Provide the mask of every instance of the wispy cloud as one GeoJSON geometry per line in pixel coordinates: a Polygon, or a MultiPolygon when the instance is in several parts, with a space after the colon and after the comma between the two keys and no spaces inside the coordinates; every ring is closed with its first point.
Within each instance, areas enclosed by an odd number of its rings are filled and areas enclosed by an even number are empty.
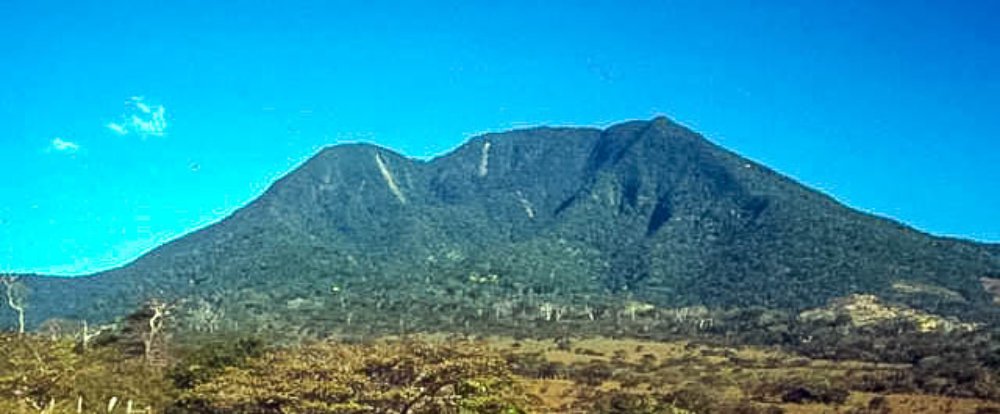
{"type": "Polygon", "coordinates": [[[166,117],[166,110],[163,105],[147,103],[143,97],[139,96],[134,96],[126,100],[126,109],[119,122],[110,122],[106,124],[106,128],[118,135],[127,135],[134,134],[144,138],[151,136],[165,136],[168,125],[166,117]]]}
{"type": "Polygon", "coordinates": [[[124,125],[112,122],[110,122],[105,126],[109,129],[119,135],[127,135],[129,131],[128,130],[124,125]]]}
{"type": "Polygon", "coordinates": [[[55,151],[65,153],[75,153],[80,149],[80,145],[76,143],[57,137],[52,140],[50,148],[55,151]]]}

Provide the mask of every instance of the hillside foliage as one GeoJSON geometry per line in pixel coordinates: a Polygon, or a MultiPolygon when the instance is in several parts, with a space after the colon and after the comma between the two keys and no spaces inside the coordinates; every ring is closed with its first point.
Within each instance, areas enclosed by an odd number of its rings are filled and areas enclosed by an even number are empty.
{"type": "MultiPolygon", "coordinates": [[[[181,305],[208,330],[235,324],[267,327],[286,320],[311,321],[294,325],[320,332],[352,325],[380,331],[432,326],[441,329],[482,325],[483,315],[535,315],[546,302],[557,308],[585,309],[623,307],[632,300],[664,308],[703,306],[714,309],[757,307],[796,312],[853,294],[870,294],[927,311],[993,323],[998,313],[981,280],[1000,274],[997,247],[923,234],[892,221],[851,210],[830,198],[726,150],[666,118],[622,123],[603,130],[584,128],[536,128],[479,136],[452,152],[429,161],[413,160],[372,145],[352,144],[328,148],[272,186],[264,195],[224,220],[158,248],[128,266],[85,278],[21,277],[28,293],[26,317],[29,328],[55,317],[106,324],[153,298],[181,305]]],[[[17,325],[17,313],[0,311],[0,325],[17,325]]]]}

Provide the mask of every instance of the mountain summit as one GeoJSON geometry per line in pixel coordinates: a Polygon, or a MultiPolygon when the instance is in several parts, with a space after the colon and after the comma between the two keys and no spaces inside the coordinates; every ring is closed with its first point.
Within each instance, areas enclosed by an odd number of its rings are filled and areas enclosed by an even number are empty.
{"type": "Polygon", "coordinates": [[[123,268],[79,279],[30,278],[35,323],[50,317],[101,319],[130,310],[148,298],[181,299],[210,310],[270,324],[284,318],[326,318],[336,324],[369,318],[372,325],[396,318],[426,318],[412,323],[436,326],[459,323],[470,314],[527,312],[545,303],[592,309],[617,301],[633,301],[659,307],[704,306],[716,308],[758,306],[796,311],[853,294],[872,294],[920,308],[960,314],[990,307],[992,296],[983,289],[979,279],[1000,274],[997,247],[924,234],[893,221],[851,210],[829,197],[715,145],[682,126],[662,117],[647,121],[625,122],[605,129],[541,127],[477,136],[447,155],[428,161],[413,160],[378,146],[353,144],[327,148],[272,186],[266,193],[225,220],[162,246],[123,268]],[[432,316],[418,316],[415,309],[429,309],[432,316]]]}

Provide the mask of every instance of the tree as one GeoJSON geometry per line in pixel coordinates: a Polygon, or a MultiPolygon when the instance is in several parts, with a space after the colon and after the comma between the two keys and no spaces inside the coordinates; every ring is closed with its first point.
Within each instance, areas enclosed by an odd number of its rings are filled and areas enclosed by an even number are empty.
{"type": "Polygon", "coordinates": [[[144,347],[144,357],[147,362],[154,363],[156,350],[155,346],[159,343],[161,333],[163,329],[165,319],[169,314],[171,307],[169,304],[156,300],[149,302],[149,308],[152,313],[148,320],[148,331],[143,339],[144,347]]]}
{"type": "Polygon", "coordinates": [[[121,331],[113,334],[108,340],[114,342],[127,355],[134,357],[142,357],[149,365],[158,366],[165,366],[167,362],[166,358],[167,332],[164,327],[171,316],[174,305],[157,299],[152,299],[144,304],[137,310],[125,317],[121,331]]]}
{"type": "Polygon", "coordinates": [[[25,307],[28,291],[25,285],[19,281],[19,278],[15,276],[2,276],[0,282],[4,285],[7,304],[17,313],[18,325],[18,333],[23,335],[25,331],[25,307]]]}

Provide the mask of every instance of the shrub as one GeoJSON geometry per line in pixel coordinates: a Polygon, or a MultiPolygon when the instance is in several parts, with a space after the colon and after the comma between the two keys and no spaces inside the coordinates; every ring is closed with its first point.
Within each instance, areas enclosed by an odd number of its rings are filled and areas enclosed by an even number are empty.
{"type": "Polygon", "coordinates": [[[245,367],[247,359],[261,356],[265,349],[264,341],[254,338],[240,338],[233,340],[215,341],[202,344],[189,353],[183,356],[166,375],[178,389],[190,389],[200,384],[207,382],[223,372],[226,367],[245,367]]]}
{"type": "Polygon", "coordinates": [[[381,343],[354,345],[326,343],[294,349],[272,351],[252,360],[243,368],[228,368],[220,375],[186,393],[178,406],[220,414],[235,413],[333,413],[392,412],[401,413],[430,412],[517,413],[526,402],[515,395],[516,386],[505,361],[498,355],[472,344],[452,345],[436,345],[414,342],[381,343]]]}
{"type": "Polygon", "coordinates": [[[37,412],[43,409],[50,409],[52,401],[62,408],[74,405],[81,396],[89,408],[114,396],[123,401],[131,399],[143,404],[157,407],[165,405],[171,388],[154,369],[149,367],[141,360],[129,359],[114,349],[104,348],[95,348],[86,353],[79,353],[71,340],[54,340],[31,335],[19,336],[0,333],[0,412],[37,412]]]}

